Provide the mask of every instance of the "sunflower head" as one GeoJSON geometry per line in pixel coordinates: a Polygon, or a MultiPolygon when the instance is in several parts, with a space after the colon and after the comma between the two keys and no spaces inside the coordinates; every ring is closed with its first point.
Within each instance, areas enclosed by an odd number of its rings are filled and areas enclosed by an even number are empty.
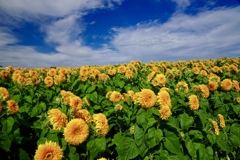
{"type": "Polygon", "coordinates": [[[40,144],[37,149],[35,153],[34,158],[36,160],[62,160],[63,156],[63,152],[62,148],[55,142],[49,141],[47,142],[44,143],[46,144],[40,144]]]}
{"type": "Polygon", "coordinates": [[[138,97],[137,96],[137,101],[140,105],[143,108],[147,108],[145,109],[153,107],[155,105],[157,98],[157,97],[153,91],[149,89],[142,89],[141,93],[140,91],[138,97]]]}

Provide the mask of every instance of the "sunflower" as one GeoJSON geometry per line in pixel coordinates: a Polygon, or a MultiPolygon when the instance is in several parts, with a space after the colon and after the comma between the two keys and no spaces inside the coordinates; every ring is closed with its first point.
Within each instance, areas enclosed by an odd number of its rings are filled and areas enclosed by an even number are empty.
{"type": "Polygon", "coordinates": [[[202,76],[207,76],[209,74],[205,71],[207,70],[201,70],[200,73],[202,76]]]}
{"type": "Polygon", "coordinates": [[[47,75],[51,76],[51,77],[55,76],[57,72],[55,68],[50,68],[48,71],[47,75]]]}
{"type": "Polygon", "coordinates": [[[165,106],[166,105],[170,107],[171,109],[172,105],[171,102],[170,95],[167,91],[163,90],[161,90],[158,94],[157,98],[158,100],[158,104],[159,102],[160,106],[165,106]]]}
{"type": "Polygon", "coordinates": [[[210,81],[208,85],[208,87],[210,91],[213,91],[217,90],[218,86],[218,83],[216,82],[210,81]]]}
{"type": "Polygon", "coordinates": [[[89,135],[89,128],[88,124],[82,119],[78,118],[77,119],[73,119],[68,123],[64,129],[64,133],[63,134],[65,139],[69,144],[77,146],[78,145],[86,141],[89,135]]]}
{"type": "Polygon", "coordinates": [[[46,78],[45,76],[44,83],[49,87],[51,87],[52,86],[54,82],[53,83],[53,78],[49,76],[47,76],[46,78]]]}
{"type": "Polygon", "coordinates": [[[207,80],[219,83],[221,81],[219,76],[218,76],[215,74],[211,73],[209,76],[209,79],[207,80]]]}
{"type": "Polygon", "coordinates": [[[125,77],[129,78],[133,78],[134,77],[132,71],[129,69],[127,69],[125,73],[125,77]]]}
{"type": "Polygon", "coordinates": [[[81,67],[80,70],[80,75],[83,76],[88,77],[89,73],[89,67],[85,66],[86,67],[81,67]]]}
{"type": "Polygon", "coordinates": [[[122,106],[121,104],[117,104],[116,106],[115,104],[115,110],[117,111],[121,111],[123,107],[122,106]]]}
{"type": "Polygon", "coordinates": [[[200,69],[198,67],[194,67],[192,70],[193,73],[197,75],[200,73],[200,69]]]}
{"type": "Polygon", "coordinates": [[[92,122],[92,118],[88,110],[84,109],[81,109],[77,111],[74,113],[75,118],[80,118],[84,120],[84,121],[88,123],[92,122]]]}
{"type": "Polygon", "coordinates": [[[107,159],[103,157],[98,159],[96,160],[107,160],[107,159]]]}
{"type": "Polygon", "coordinates": [[[220,114],[218,114],[218,116],[220,123],[220,125],[223,129],[225,127],[225,123],[224,116],[220,114]]]}
{"type": "Polygon", "coordinates": [[[214,130],[216,135],[219,135],[219,130],[218,123],[216,121],[212,120],[212,124],[214,128],[214,130]]]}
{"type": "Polygon", "coordinates": [[[232,89],[232,81],[229,79],[224,79],[221,83],[221,89],[225,91],[228,91],[232,89]]]}
{"type": "Polygon", "coordinates": [[[208,88],[205,84],[201,84],[200,86],[199,84],[199,88],[201,92],[203,97],[206,98],[208,98],[210,93],[209,94],[209,89],[208,88]]]}
{"type": "Polygon", "coordinates": [[[70,107],[71,107],[75,110],[83,109],[82,108],[82,104],[83,106],[82,101],[82,99],[80,97],[76,96],[71,96],[70,99],[70,105],[69,103],[70,107]]]}
{"type": "Polygon", "coordinates": [[[110,101],[114,102],[118,102],[121,101],[122,97],[121,93],[117,91],[113,91],[110,96],[110,101]]]}
{"type": "Polygon", "coordinates": [[[108,72],[109,75],[114,76],[116,73],[116,69],[109,69],[108,72]]]}
{"type": "Polygon", "coordinates": [[[10,98],[10,95],[7,89],[3,87],[0,87],[0,98],[4,98],[2,99],[6,100],[10,98]]]}
{"type": "Polygon", "coordinates": [[[118,67],[118,73],[124,74],[126,71],[126,67],[122,65],[118,67]]]}
{"type": "Polygon", "coordinates": [[[233,80],[232,83],[233,87],[235,88],[236,92],[239,92],[240,91],[239,82],[237,80],[233,80]]]}
{"type": "Polygon", "coordinates": [[[199,101],[196,95],[192,95],[188,97],[189,101],[190,107],[191,110],[195,111],[199,109],[199,101]]]}
{"type": "Polygon", "coordinates": [[[48,141],[49,142],[45,142],[45,144],[40,144],[37,149],[35,153],[34,158],[36,160],[62,160],[63,156],[63,150],[61,148],[56,142],[48,141]]]}
{"type": "Polygon", "coordinates": [[[8,111],[12,114],[14,114],[18,112],[19,108],[18,104],[13,100],[9,100],[7,101],[7,105],[8,111]]]}
{"type": "Polygon", "coordinates": [[[51,124],[53,125],[53,129],[58,130],[59,130],[65,127],[68,122],[67,117],[67,116],[58,109],[56,108],[52,109],[51,108],[48,112],[48,118],[51,124]]]}
{"type": "Polygon", "coordinates": [[[178,82],[176,88],[177,93],[178,92],[182,91],[180,92],[188,93],[189,88],[188,90],[188,84],[185,82],[178,82]]]}
{"type": "Polygon", "coordinates": [[[106,117],[103,113],[98,113],[93,115],[93,120],[95,124],[95,130],[96,128],[95,132],[100,135],[105,136],[107,135],[109,128],[108,121],[106,117]]]}
{"type": "Polygon", "coordinates": [[[154,76],[156,72],[154,71],[152,71],[147,77],[147,81],[150,82],[154,76]]]}
{"type": "Polygon", "coordinates": [[[171,110],[170,110],[169,106],[162,106],[160,110],[159,111],[161,119],[164,120],[168,119],[172,114],[171,110]]]}
{"type": "Polygon", "coordinates": [[[103,73],[102,72],[99,76],[99,80],[105,81],[109,78],[107,74],[103,73]]]}
{"type": "Polygon", "coordinates": [[[156,102],[157,98],[157,97],[153,91],[149,89],[142,89],[142,90],[139,94],[138,99],[137,97],[137,101],[141,106],[143,108],[150,108],[154,106],[156,102]]]}
{"type": "Polygon", "coordinates": [[[164,87],[166,84],[166,80],[167,80],[164,74],[157,74],[153,80],[155,80],[159,86],[164,87]]]}

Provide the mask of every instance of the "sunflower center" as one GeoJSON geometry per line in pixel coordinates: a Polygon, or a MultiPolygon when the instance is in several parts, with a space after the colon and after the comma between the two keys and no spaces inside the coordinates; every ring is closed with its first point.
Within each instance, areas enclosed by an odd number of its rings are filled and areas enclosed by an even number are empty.
{"type": "Polygon", "coordinates": [[[51,152],[49,154],[48,152],[45,156],[44,160],[50,160],[54,157],[53,156],[51,152]]]}
{"type": "Polygon", "coordinates": [[[77,129],[73,132],[76,134],[80,134],[80,129],[77,129]]]}

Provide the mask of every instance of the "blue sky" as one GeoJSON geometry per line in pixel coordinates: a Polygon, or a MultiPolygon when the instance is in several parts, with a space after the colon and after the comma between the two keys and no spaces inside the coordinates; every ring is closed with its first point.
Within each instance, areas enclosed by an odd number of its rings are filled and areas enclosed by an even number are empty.
{"type": "Polygon", "coordinates": [[[36,68],[34,67],[49,67],[53,66],[62,67],[74,67],[86,65],[107,65],[128,63],[132,60],[140,60],[145,63],[152,61],[172,61],[198,59],[214,59],[224,57],[240,57],[240,0],[127,0],[60,0],[56,1],[42,0],[0,0],[0,65],[5,66],[36,68]]]}

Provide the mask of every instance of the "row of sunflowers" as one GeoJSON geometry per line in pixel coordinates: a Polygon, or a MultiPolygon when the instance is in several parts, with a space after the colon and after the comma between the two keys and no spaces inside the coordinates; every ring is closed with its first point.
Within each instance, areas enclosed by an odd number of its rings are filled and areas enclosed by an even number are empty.
{"type": "Polygon", "coordinates": [[[38,160],[49,159],[143,159],[222,159],[237,159],[240,152],[240,122],[240,89],[239,85],[240,77],[240,58],[229,58],[225,57],[216,59],[169,62],[164,61],[145,63],[138,61],[122,64],[101,66],[63,67],[39,68],[15,68],[10,66],[0,72],[0,115],[1,119],[0,128],[0,154],[5,159],[34,159],[38,160]]]}

